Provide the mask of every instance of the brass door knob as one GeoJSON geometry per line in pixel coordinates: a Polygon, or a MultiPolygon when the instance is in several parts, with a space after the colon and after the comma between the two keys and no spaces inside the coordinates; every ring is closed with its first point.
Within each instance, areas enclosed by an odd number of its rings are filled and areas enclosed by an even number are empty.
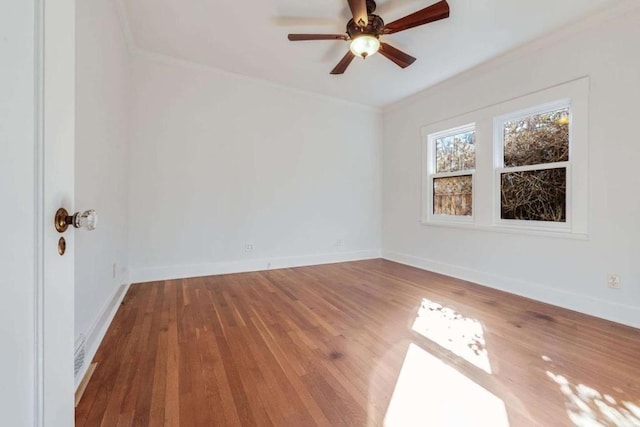
{"type": "Polygon", "coordinates": [[[56,213],[54,223],[55,221],[55,227],[58,232],[63,233],[68,229],[69,225],[71,225],[75,228],[84,228],[89,231],[96,229],[98,217],[95,210],[89,210],[82,212],[77,212],[73,215],[69,215],[68,211],[61,207],[56,213]]]}

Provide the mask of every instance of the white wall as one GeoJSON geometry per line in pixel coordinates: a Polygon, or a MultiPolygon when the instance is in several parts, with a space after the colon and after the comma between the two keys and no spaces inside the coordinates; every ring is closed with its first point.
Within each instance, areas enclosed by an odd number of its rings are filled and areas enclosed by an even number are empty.
{"type": "Polygon", "coordinates": [[[380,243],[381,117],[378,111],[204,68],[146,56],[137,56],[133,61],[130,178],[130,255],[132,282],[231,272],[281,267],[379,256],[380,243]],[[253,244],[253,252],[246,252],[245,244],[253,244]]]}
{"type": "MultiPolygon", "coordinates": [[[[640,112],[640,57],[637,53],[640,36],[640,13],[637,8],[633,12],[595,19],[561,35],[551,36],[463,74],[386,109],[384,115],[383,182],[383,244],[385,257],[470,280],[624,323],[640,326],[640,224],[640,176],[637,172],[640,161],[640,143],[635,130],[640,112]],[[589,237],[587,241],[430,226],[420,224],[421,173],[420,169],[421,127],[565,82],[583,76],[590,76],[589,158],[589,237]],[[612,290],[606,287],[607,273],[619,273],[622,279],[622,290],[612,290]]],[[[476,194],[478,199],[491,194],[476,194]]]]}
{"type": "Polygon", "coordinates": [[[128,251],[127,247],[128,159],[128,100],[129,56],[112,0],[77,1],[76,18],[76,190],[75,206],[78,210],[95,209],[99,217],[97,230],[91,232],[76,230],[75,275],[75,331],[76,337],[83,333],[88,338],[87,347],[95,347],[100,339],[101,319],[119,287],[127,282],[128,251]],[[116,264],[115,278],[112,264],[116,264]]]}
{"type": "Polygon", "coordinates": [[[0,301],[0,376],[2,383],[0,390],[0,416],[2,425],[29,426],[34,423],[35,339],[35,327],[34,318],[36,278],[35,271],[36,216],[35,181],[36,168],[35,137],[36,109],[34,84],[36,80],[34,60],[35,56],[35,1],[24,0],[17,2],[0,2],[0,102],[0,222],[5,225],[3,235],[5,244],[0,247],[0,287],[2,294],[0,301]]]}

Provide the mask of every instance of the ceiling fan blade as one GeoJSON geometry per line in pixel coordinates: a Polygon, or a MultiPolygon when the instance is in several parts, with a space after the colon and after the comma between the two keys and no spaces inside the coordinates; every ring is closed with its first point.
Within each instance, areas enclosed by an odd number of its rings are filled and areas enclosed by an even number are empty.
{"type": "Polygon", "coordinates": [[[443,0],[430,6],[399,19],[388,24],[382,30],[383,34],[390,34],[395,33],[449,17],[450,9],[446,0],[443,0]]]}
{"type": "Polygon", "coordinates": [[[349,50],[346,54],[333,70],[332,70],[330,74],[335,75],[339,74],[343,74],[346,70],[347,68],[355,57],[355,55],[350,51],[349,50]]]}
{"type": "Polygon", "coordinates": [[[359,26],[365,28],[368,24],[368,16],[366,4],[366,0],[347,0],[352,13],[354,22],[359,26]]]}
{"type": "Polygon", "coordinates": [[[300,41],[321,40],[347,40],[349,39],[348,35],[344,34],[289,34],[287,38],[291,41],[300,41]]]}
{"type": "Polygon", "coordinates": [[[416,61],[416,58],[409,55],[399,50],[388,44],[383,42],[380,45],[379,53],[381,54],[402,68],[406,68],[416,61]]]}

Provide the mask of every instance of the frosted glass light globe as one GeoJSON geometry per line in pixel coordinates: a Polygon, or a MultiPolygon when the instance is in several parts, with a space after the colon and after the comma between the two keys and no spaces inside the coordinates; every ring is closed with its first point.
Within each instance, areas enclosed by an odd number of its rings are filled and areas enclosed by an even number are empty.
{"type": "Polygon", "coordinates": [[[375,37],[370,35],[363,35],[353,39],[350,45],[350,49],[353,54],[360,57],[365,58],[374,54],[379,50],[380,44],[379,40],[375,37]]]}

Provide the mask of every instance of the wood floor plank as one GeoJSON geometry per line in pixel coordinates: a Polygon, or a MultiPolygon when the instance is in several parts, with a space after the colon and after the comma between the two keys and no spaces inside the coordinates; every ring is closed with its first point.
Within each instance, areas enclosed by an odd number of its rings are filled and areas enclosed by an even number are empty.
{"type": "Polygon", "coordinates": [[[95,357],[96,368],[76,409],[76,426],[368,426],[441,425],[442,416],[456,417],[472,411],[469,425],[486,425],[481,413],[497,403],[508,426],[640,426],[640,330],[610,322],[474,284],[383,260],[356,262],[132,285],[95,357]],[[403,388],[426,375],[409,394],[403,388]],[[486,403],[480,409],[474,406],[475,397],[486,403]],[[412,417],[398,423],[398,414],[412,417]]]}

